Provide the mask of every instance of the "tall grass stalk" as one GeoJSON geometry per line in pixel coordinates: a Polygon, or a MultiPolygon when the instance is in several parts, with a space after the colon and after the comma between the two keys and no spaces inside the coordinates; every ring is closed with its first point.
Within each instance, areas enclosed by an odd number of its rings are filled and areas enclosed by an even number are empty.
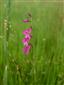
{"type": "Polygon", "coordinates": [[[3,77],[3,85],[9,85],[7,84],[7,80],[8,70],[8,66],[6,65],[4,70],[3,77]]]}
{"type": "Polygon", "coordinates": [[[9,61],[9,42],[10,28],[10,10],[11,12],[10,8],[11,2],[10,4],[11,0],[4,0],[5,7],[4,10],[4,22],[3,23],[4,27],[3,30],[4,28],[3,33],[4,38],[3,41],[3,54],[4,58],[3,56],[4,62],[3,60],[4,68],[3,81],[3,85],[7,85],[7,78],[8,70],[7,72],[9,61]]]}

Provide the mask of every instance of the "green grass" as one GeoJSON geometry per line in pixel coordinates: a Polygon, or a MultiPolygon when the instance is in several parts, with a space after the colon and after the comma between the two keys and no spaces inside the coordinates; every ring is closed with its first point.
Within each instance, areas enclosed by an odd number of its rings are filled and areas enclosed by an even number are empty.
{"type": "Polygon", "coordinates": [[[9,0],[11,1],[11,5],[7,4],[7,1],[5,0],[0,0],[0,36],[0,85],[64,85],[64,9],[64,2],[57,0],[52,0],[51,2],[47,2],[50,0],[30,0],[32,1],[24,0],[9,0]],[[24,55],[22,51],[23,46],[22,41],[23,37],[24,37],[22,33],[23,30],[29,27],[29,24],[25,24],[21,21],[23,20],[27,17],[27,13],[31,13],[32,15],[32,28],[33,26],[32,35],[32,40],[31,42],[33,47],[31,53],[27,56],[24,55]],[[4,26],[4,21],[7,17],[8,15],[8,31],[4,26]]]}

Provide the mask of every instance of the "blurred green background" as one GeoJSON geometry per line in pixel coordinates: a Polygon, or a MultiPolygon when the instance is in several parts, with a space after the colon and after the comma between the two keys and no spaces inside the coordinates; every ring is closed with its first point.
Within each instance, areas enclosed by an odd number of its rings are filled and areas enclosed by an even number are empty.
{"type": "Polygon", "coordinates": [[[0,0],[0,85],[64,85],[64,0],[0,0]],[[23,30],[29,27],[29,24],[25,24],[21,21],[25,19],[26,19],[28,15],[26,14],[31,13],[32,15],[32,28],[33,26],[32,34],[32,38],[31,42],[33,47],[31,53],[27,56],[24,55],[22,51],[23,46],[22,41],[23,37],[24,37],[22,33],[23,30]]]}

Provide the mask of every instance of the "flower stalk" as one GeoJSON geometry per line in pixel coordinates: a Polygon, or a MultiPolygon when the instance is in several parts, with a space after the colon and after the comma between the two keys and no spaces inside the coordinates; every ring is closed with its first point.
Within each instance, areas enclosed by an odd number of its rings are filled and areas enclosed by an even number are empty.
{"type": "MultiPolygon", "coordinates": [[[[32,37],[32,27],[30,23],[30,27],[24,30],[22,33],[25,37],[22,39],[22,43],[24,44],[23,53],[26,55],[28,55],[30,52],[32,46],[30,42],[30,41],[32,37]]],[[[25,23],[27,23],[31,22],[31,18],[32,18],[31,14],[29,15],[28,13],[29,18],[22,21],[25,23]]]]}

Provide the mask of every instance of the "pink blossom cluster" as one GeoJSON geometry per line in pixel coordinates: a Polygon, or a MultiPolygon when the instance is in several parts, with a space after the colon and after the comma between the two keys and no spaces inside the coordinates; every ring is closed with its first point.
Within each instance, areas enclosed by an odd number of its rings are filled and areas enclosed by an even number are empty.
{"type": "MultiPolygon", "coordinates": [[[[25,55],[28,55],[31,49],[31,46],[30,41],[32,37],[31,31],[32,33],[32,27],[26,29],[21,33],[24,33],[22,34],[26,36],[22,39],[22,42],[24,45],[23,51],[25,55]]],[[[23,20],[24,24],[25,23],[31,22],[27,19],[23,20]]]]}

